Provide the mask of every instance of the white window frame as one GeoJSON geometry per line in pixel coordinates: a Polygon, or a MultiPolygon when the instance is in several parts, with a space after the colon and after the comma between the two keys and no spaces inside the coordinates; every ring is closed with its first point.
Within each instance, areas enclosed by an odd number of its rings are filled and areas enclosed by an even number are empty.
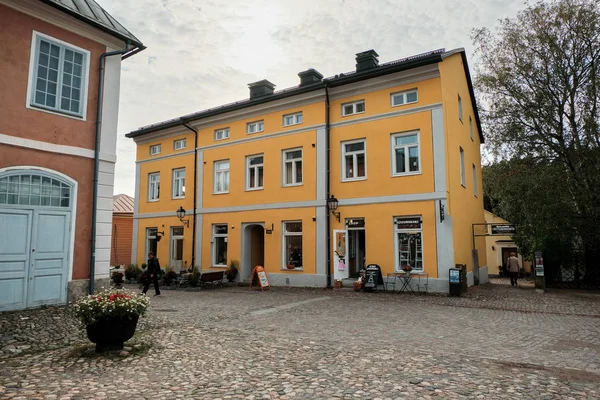
{"type": "MultiPolygon", "coordinates": [[[[213,194],[224,194],[229,193],[230,177],[230,167],[231,167],[229,158],[222,160],[218,160],[213,163],[213,194]],[[221,178],[226,173],[227,179],[227,189],[219,191],[217,187],[217,183],[220,182],[221,178]],[[217,166],[226,163],[229,165],[226,169],[218,169],[217,166]]],[[[225,183],[222,180],[221,183],[225,183]]]]}
{"type": "Polygon", "coordinates": [[[148,174],[148,187],[147,202],[155,202],[159,201],[160,197],[160,172],[154,172],[148,174]],[[158,180],[152,181],[153,176],[158,177],[158,180]]]}
{"type": "Polygon", "coordinates": [[[149,146],[149,155],[152,156],[159,155],[161,152],[162,148],[161,144],[155,144],[157,145],[153,145],[149,146]]]}
{"type": "Polygon", "coordinates": [[[460,151],[460,171],[461,185],[466,188],[466,179],[465,162],[464,149],[461,147],[459,147],[460,151]]]}
{"type": "Polygon", "coordinates": [[[216,129],[214,132],[214,139],[215,141],[229,139],[230,137],[230,128],[228,127],[226,128],[216,129]]]}
{"type": "Polygon", "coordinates": [[[472,164],[473,183],[473,188],[474,196],[477,197],[478,197],[477,178],[477,170],[475,164],[472,164]]]}
{"type": "Polygon", "coordinates": [[[473,121],[471,116],[469,116],[469,124],[470,138],[473,142],[474,140],[474,134],[473,125],[473,121]]]}
{"type": "Polygon", "coordinates": [[[246,156],[245,170],[246,178],[246,186],[245,191],[264,190],[264,175],[265,171],[264,167],[264,153],[258,154],[246,156]],[[255,178],[256,182],[256,187],[250,187],[250,169],[252,168],[256,169],[255,178]],[[251,166],[250,165],[250,161],[258,157],[263,157],[263,163],[251,166]],[[261,166],[263,169],[263,185],[258,187],[259,179],[259,169],[261,166]]]}
{"type": "Polygon", "coordinates": [[[418,130],[413,131],[398,133],[391,135],[391,159],[392,171],[391,175],[394,177],[401,176],[417,175],[422,173],[421,168],[421,156],[420,149],[421,151],[420,140],[420,131],[418,130]],[[417,135],[417,141],[416,148],[417,146],[418,152],[418,171],[410,171],[410,158],[409,149],[416,145],[396,145],[394,140],[398,137],[416,135],[417,135]],[[397,172],[396,157],[396,150],[400,148],[404,148],[406,156],[405,169],[406,172],[397,172]]]}
{"type": "Polygon", "coordinates": [[[418,90],[416,89],[410,89],[412,90],[408,90],[399,92],[391,93],[390,98],[390,103],[391,107],[396,107],[417,103],[418,101],[418,90]],[[412,94],[413,92],[417,97],[417,99],[409,102],[407,99],[408,98],[408,94],[412,94]],[[395,100],[396,98],[402,98],[402,103],[395,104],[395,100]]]}
{"type": "Polygon", "coordinates": [[[248,134],[252,134],[262,132],[264,131],[264,120],[258,120],[260,121],[255,121],[247,123],[246,129],[246,133],[248,134]]]}
{"type": "Polygon", "coordinates": [[[174,140],[173,145],[174,150],[176,151],[184,149],[187,147],[187,139],[185,138],[182,139],[174,140]]]}
{"type": "MultiPolygon", "coordinates": [[[[91,53],[87,50],[74,45],[37,31],[33,31],[32,36],[27,90],[26,101],[26,108],[74,119],[86,121],[87,116],[90,68],[90,63],[91,53]],[[46,106],[33,104],[34,99],[33,95],[36,85],[38,54],[38,42],[43,39],[61,47],[61,60],[65,60],[62,57],[65,48],[85,54],[84,55],[82,78],[80,105],[80,112],[78,113],[63,111],[58,108],[53,108],[46,106]]],[[[62,69],[65,65],[59,65],[59,74],[57,84],[57,105],[58,105],[62,88],[62,69]]]]}
{"type": "MultiPolygon", "coordinates": [[[[341,142],[341,181],[344,182],[348,182],[366,180],[368,175],[367,174],[367,142],[364,138],[362,139],[353,140],[345,141],[341,142]],[[365,175],[360,177],[354,177],[350,178],[346,177],[346,155],[349,154],[346,151],[346,145],[354,144],[357,143],[363,143],[365,148],[361,152],[364,153],[364,171],[365,175]]],[[[355,171],[358,171],[357,155],[361,153],[360,151],[353,151],[349,153],[353,155],[353,166],[355,171]]]]}
{"type": "Polygon", "coordinates": [[[463,114],[462,99],[460,95],[458,95],[458,117],[461,122],[463,121],[463,114]]]}
{"type": "MultiPolygon", "coordinates": [[[[156,240],[157,238],[158,228],[156,227],[147,227],[146,230],[146,246],[144,255],[144,259],[146,259],[147,255],[151,250],[150,251],[150,246],[149,244],[150,240],[156,240]],[[150,231],[151,231],[156,229],[156,233],[154,235],[150,235],[150,231]]],[[[155,246],[158,247],[158,241],[155,246]]]]}
{"type": "Polygon", "coordinates": [[[172,169],[172,199],[180,199],[185,198],[185,181],[186,177],[185,176],[186,170],[187,169],[183,168],[172,169]],[[181,189],[180,193],[176,193],[176,187],[177,189],[176,181],[184,181],[182,182],[184,183],[180,184],[181,189]],[[182,172],[182,170],[184,174],[183,177],[176,177],[177,172],[182,172]]]}
{"type": "Polygon", "coordinates": [[[354,102],[349,102],[341,104],[341,115],[344,116],[348,116],[352,115],[361,114],[365,112],[366,110],[366,106],[365,101],[363,98],[362,100],[352,101],[354,102]],[[352,106],[352,112],[350,113],[346,113],[345,107],[347,106],[352,106]],[[357,111],[357,106],[358,104],[362,104],[363,111],[357,111]]]}
{"type": "Polygon", "coordinates": [[[303,185],[304,172],[303,167],[304,167],[303,160],[303,148],[295,148],[291,149],[287,149],[282,151],[282,183],[284,187],[299,186],[303,185]],[[287,182],[286,165],[292,163],[292,182],[287,182]],[[288,159],[286,158],[287,153],[292,153],[300,150],[301,154],[300,158],[288,159]],[[297,183],[297,161],[300,161],[301,165],[302,173],[301,181],[297,183]]]}
{"type": "MultiPolygon", "coordinates": [[[[393,218],[394,230],[393,238],[394,242],[394,272],[403,272],[400,258],[399,255],[400,252],[398,240],[398,233],[404,233],[413,234],[418,233],[420,234],[421,248],[421,264],[422,268],[418,269],[414,266],[410,273],[413,274],[421,274],[425,272],[424,254],[425,254],[424,248],[424,244],[423,225],[422,216],[414,216],[415,219],[421,219],[421,228],[410,228],[404,229],[398,228],[396,222],[396,218],[412,218],[412,216],[400,216],[393,218]]],[[[417,256],[415,256],[415,260],[418,260],[417,256]]]]}
{"type": "MultiPolygon", "coordinates": [[[[304,260],[303,233],[303,220],[291,220],[289,221],[282,221],[282,250],[281,255],[282,259],[282,263],[281,270],[289,270],[287,267],[288,261],[286,258],[286,238],[289,237],[298,237],[298,236],[302,238],[302,251],[301,255],[302,259],[302,264],[304,260]],[[302,231],[300,232],[286,232],[286,223],[300,223],[302,231]]],[[[294,268],[293,270],[299,271],[303,270],[303,264],[301,268],[294,268]]]]}
{"type": "MultiPolygon", "coordinates": [[[[221,223],[223,224],[212,224],[212,237],[211,244],[212,242],[211,259],[211,263],[213,267],[227,267],[227,259],[228,255],[226,256],[226,260],[224,264],[217,263],[217,251],[216,238],[225,238],[225,243],[228,243],[228,231],[229,229],[227,224],[221,223]],[[217,226],[227,226],[227,233],[223,234],[224,233],[216,233],[217,226]]],[[[227,252],[230,251],[228,247],[227,252]]]]}
{"type": "Polygon", "coordinates": [[[303,123],[303,113],[301,112],[297,112],[295,113],[294,113],[283,115],[282,119],[282,123],[283,127],[284,127],[301,124],[303,123]],[[293,120],[292,121],[288,123],[286,120],[290,118],[293,120]]]}

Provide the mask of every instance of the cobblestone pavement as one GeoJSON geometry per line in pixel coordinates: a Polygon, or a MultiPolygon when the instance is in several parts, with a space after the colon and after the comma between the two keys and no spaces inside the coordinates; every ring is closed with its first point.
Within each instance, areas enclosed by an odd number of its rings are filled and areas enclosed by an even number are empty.
{"type": "Polygon", "coordinates": [[[264,293],[239,287],[230,287],[194,292],[163,290],[163,296],[152,298],[148,315],[140,321],[136,335],[128,344],[129,356],[95,355],[79,328],[63,307],[0,314],[0,399],[239,399],[329,399],[496,398],[589,399],[600,398],[600,293],[551,291],[540,295],[532,289],[495,284],[472,288],[467,295],[459,298],[432,295],[418,296],[389,293],[360,293],[344,290],[273,289],[264,293]]]}

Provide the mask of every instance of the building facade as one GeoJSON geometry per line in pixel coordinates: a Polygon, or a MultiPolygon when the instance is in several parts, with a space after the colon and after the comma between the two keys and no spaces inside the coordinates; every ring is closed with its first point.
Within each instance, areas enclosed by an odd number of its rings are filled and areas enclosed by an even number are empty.
{"type": "Polygon", "coordinates": [[[133,221],[134,199],[126,194],[121,194],[113,196],[112,232],[111,239],[111,249],[110,266],[128,266],[131,262],[132,247],[133,227],[133,221]]]}
{"type": "MultiPolygon", "coordinates": [[[[464,49],[447,52],[439,50],[380,65],[377,53],[372,50],[356,55],[356,71],[326,79],[313,68],[299,73],[300,85],[275,93],[273,84],[265,80],[250,84],[250,99],[144,127],[127,135],[137,142],[137,156],[133,251],[132,258],[140,264],[149,250],[156,251],[162,265],[198,266],[202,269],[224,268],[233,260],[241,262],[240,281],[248,281],[255,265],[263,265],[273,285],[326,287],[336,279],[354,279],[363,265],[379,264],[384,275],[400,271],[404,265],[411,265],[415,274],[427,274],[432,291],[445,291],[448,287],[448,269],[462,263],[467,266],[469,283],[487,280],[487,266],[480,267],[474,254],[471,226],[484,221],[481,185],[480,146],[483,140],[464,49]],[[181,220],[175,215],[180,206],[188,214],[181,220]]],[[[484,239],[475,238],[478,260],[486,260],[484,239]]]]}
{"type": "Polygon", "coordinates": [[[92,0],[74,2],[57,0],[0,0],[0,42],[4,51],[0,63],[0,207],[0,311],[65,303],[69,293],[85,293],[94,288],[95,280],[108,281],[111,240],[112,204],[121,61],[144,48],[141,42],[92,0]]]}
{"type": "MultiPolygon", "coordinates": [[[[509,276],[505,273],[507,265],[507,261],[513,251],[516,254],[523,269],[523,273],[527,276],[531,275],[532,270],[530,261],[524,260],[517,245],[514,241],[511,235],[491,235],[485,237],[487,250],[486,249],[488,270],[489,275],[500,276],[509,276]]],[[[484,212],[485,218],[485,222],[490,225],[509,225],[511,223],[486,210],[484,212]]]]}

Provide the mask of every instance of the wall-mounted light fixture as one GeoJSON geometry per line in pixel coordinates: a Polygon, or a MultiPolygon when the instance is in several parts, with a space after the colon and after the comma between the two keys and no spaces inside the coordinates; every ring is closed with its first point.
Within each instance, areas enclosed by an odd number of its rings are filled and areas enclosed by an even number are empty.
{"type": "Polygon", "coordinates": [[[338,207],[338,199],[333,196],[335,195],[331,195],[331,197],[327,199],[327,205],[330,212],[335,216],[337,221],[340,222],[340,212],[336,212],[336,211],[338,207]]]}
{"type": "Polygon", "coordinates": [[[189,218],[184,220],[183,218],[184,218],[186,214],[186,210],[181,206],[180,206],[176,213],[177,216],[184,226],[189,228],[189,218]]]}

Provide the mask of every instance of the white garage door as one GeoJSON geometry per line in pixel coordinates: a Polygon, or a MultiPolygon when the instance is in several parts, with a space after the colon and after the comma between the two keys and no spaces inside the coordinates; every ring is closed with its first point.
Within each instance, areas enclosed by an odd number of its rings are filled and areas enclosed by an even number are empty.
{"type": "Polygon", "coordinates": [[[68,277],[69,245],[71,214],[71,185],[49,175],[30,171],[13,171],[9,174],[0,175],[0,311],[14,310],[43,305],[65,303],[68,277]]]}

